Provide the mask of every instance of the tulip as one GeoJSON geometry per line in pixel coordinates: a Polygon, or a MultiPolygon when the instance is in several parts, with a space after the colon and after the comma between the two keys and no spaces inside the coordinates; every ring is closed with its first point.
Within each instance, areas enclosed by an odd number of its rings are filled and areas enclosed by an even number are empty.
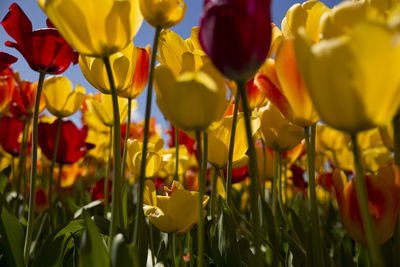
{"type": "Polygon", "coordinates": [[[279,152],[283,152],[291,149],[298,145],[304,137],[303,129],[289,122],[276,107],[270,103],[260,111],[260,116],[261,124],[260,129],[264,136],[265,142],[267,147],[275,151],[279,152]]]}
{"type": "MultiPolygon", "coordinates": [[[[132,41],[124,49],[109,56],[109,58],[114,79],[115,88],[118,93],[128,89],[131,86],[134,75],[137,56],[137,50],[134,46],[132,41]]],[[[81,54],[79,58],[79,65],[83,74],[88,82],[102,93],[107,94],[111,94],[111,88],[104,60],[102,58],[89,56],[81,54]]]]}
{"type": "MultiPolygon", "coordinates": [[[[12,105],[10,109],[11,113],[15,116],[22,119],[26,118],[30,118],[33,116],[35,99],[37,92],[38,88],[37,87],[37,83],[26,81],[20,81],[18,74],[16,78],[17,82],[17,85],[14,92],[13,97],[13,101],[12,105]]],[[[39,101],[39,115],[45,108],[45,100],[42,94],[39,101]]]]}
{"type": "Polygon", "coordinates": [[[144,89],[148,81],[149,75],[150,53],[151,55],[150,47],[147,45],[146,49],[142,48],[135,48],[136,52],[136,63],[132,82],[130,86],[124,91],[119,92],[119,96],[130,99],[134,99],[138,97],[144,89]]]}
{"type": "Polygon", "coordinates": [[[189,169],[190,165],[190,155],[185,145],[179,145],[178,148],[178,166],[176,170],[176,166],[177,162],[176,159],[176,148],[172,148],[164,150],[162,156],[162,162],[160,171],[159,176],[162,177],[169,178],[167,177],[172,177],[176,174],[180,177],[189,169]]]}
{"type": "MultiPolygon", "coordinates": [[[[148,178],[154,177],[160,169],[162,161],[163,147],[163,143],[164,145],[163,139],[159,139],[152,143],[148,143],[148,151],[146,155],[145,177],[148,178]]],[[[143,144],[136,140],[128,140],[127,161],[128,167],[131,173],[137,178],[140,176],[140,169],[142,158],[142,148],[143,144]]]]}
{"type": "Polygon", "coordinates": [[[21,121],[13,117],[8,116],[4,116],[0,118],[0,144],[3,149],[8,153],[15,157],[19,156],[20,150],[20,136],[24,128],[24,122],[21,121]]]}
{"type": "MultiPolygon", "coordinates": [[[[225,168],[228,161],[229,142],[230,140],[233,116],[227,116],[222,119],[222,123],[214,129],[208,131],[208,161],[212,164],[218,168],[225,168]]],[[[246,140],[246,132],[243,113],[239,113],[236,127],[236,131],[233,152],[233,163],[232,167],[235,168],[242,167],[248,163],[248,157],[246,153],[248,149],[248,144],[243,140],[246,140]]],[[[253,135],[255,134],[260,126],[260,119],[256,117],[252,119],[252,125],[253,135]]]]}
{"type": "MultiPolygon", "coordinates": [[[[258,83],[257,85],[254,78],[246,82],[246,86],[249,104],[249,108],[252,110],[256,109],[254,108],[259,108],[265,105],[268,101],[268,100],[265,94],[263,93],[262,88],[261,89],[258,83]]],[[[232,109],[232,113],[233,115],[233,111],[232,109]]]]}
{"type": "MultiPolygon", "coordinates": [[[[372,218],[373,227],[376,233],[377,243],[382,244],[388,240],[392,233],[398,217],[400,199],[399,198],[399,172],[397,167],[392,165],[380,169],[377,175],[365,176],[368,194],[368,201],[369,213],[372,218]]],[[[361,244],[366,244],[366,237],[358,203],[354,179],[347,181],[346,176],[341,170],[335,169],[333,176],[334,186],[339,207],[343,223],[350,237],[361,244]]]]}
{"type": "Polygon", "coordinates": [[[45,191],[41,189],[37,189],[35,195],[36,193],[35,202],[36,200],[35,210],[36,212],[41,213],[45,211],[45,210],[49,208],[49,201],[48,196],[47,196],[45,191]]]}
{"type": "Polygon", "coordinates": [[[0,72],[0,116],[6,114],[9,110],[13,96],[15,88],[15,79],[13,73],[11,69],[5,69],[4,71],[0,72]]]}
{"type": "Polygon", "coordinates": [[[271,40],[270,7],[270,0],[250,0],[246,1],[234,0],[217,0],[215,1],[205,1],[203,13],[200,24],[199,40],[204,50],[218,69],[229,78],[236,81],[245,81],[252,77],[263,63],[268,55],[271,40]]]}
{"type": "Polygon", "coordinates": [[[143,19],[141,13],[140,15],[138,0],[108,1],[82,1],[76,0],[70,1],[64,0],[60,1],[38,0],[40,6],[68,43],[81,54],[99,57],[106,57],[119,51],[126,47],[136,34],[140,27],[143,19]]]}
{"type": "Polygon", "coordinates": [[[185,145],[187,149],[189,154],[197,154],[197,148],[195,144],[195,140],[193,139],[183,131],[179,130],[179,140],[175,140],[175,128],[171,123],[171,128],[165,130],[166,132],[170,137],[170,138],[167,143],[168,147],[170,147],[171,148],[181,144],[185,145]],[[179,142],[179,143],[176,142],[180,141],[179,142]]]}
{"type": "Polygon", "coordinates": [[[353,27],[351,32],[346,35],[324,40],[314,45],[309,42],[303,31],[295,41],[296,56],[299,68],[314,105],[322,120],[332,127],[352,134],[378,126],[387,125],[397,112],[400,102],[400,77],[394,70],[400,68],[400,46],[395,40],[394,32],[383,24],[368,22],[362,22],[353,27]],[[377,98],[380,104],[376,105],[377,98]],[[386,88],[382,92],[381,88],[386,88]]]}
{"type": "Polygon", "coordinates": [[[215,71],[211,63],[203,66],[198,72],[186,71],[177,77],[175,77],[172,71],[168,68],[161,65],[155,69],[155,82],[154,84],[157,96],[157,103],[166,118],[177,127],[186,131],[199,131],[204,130],[214,122],[220,120],[224,114],[227,107],[225,82],[223,78],[215,74],[215,71]]]}
{"type": "Polygon", "coordinates": [[[84,99],[85,93],[85,89],[81,85],[77,84],[75,91],[72,91],[73,87],[72,83],[64,76],[58,76],[49,78],[44,81],[43,89],[43,93],[48,111],[55,116],[61,118],[70,116],[76,112],[81,106],[84,99]]]}
{"type": "Polygon", "coordinates": [[[15,2],[9,7],[9,11],[4,18],[1,23],[6,31],[16,42],[15,43],[8,41],[5,44],[18,50],[23,56],[33,70],[39,72],[44,72],[52,74],[59,74],[65,71],[71,63],[76,63],[77,55],[60,34],[48,21],[48,28],[32,31],[32,26],[31,22],[19,6],[15,2]]]}
{"type": "MultiPolygon", "coordinates": [[[[71,164],[77,161],[83,157],[89,149],[93,148],[93,145],[85,142],[87,134],[87,127],[85,126],[80,130],[76,127],[74,123],[70,121],[61,121],[61,132],[59,141],[59,145],[56,158],[56,162],[62,164],[71,164]]],[[[52,158],[55,140],[57,124],[57,120],[52,123],[45,123],[41,122],[38,126],[39,136],[38,142],[41,149],[44,154],[48,159],[52,158]]]]}
{"type": "MultiPolygon", "coordinates": [[[[185,190],[179,182],[175,181],[174,180],[170,190],[167,188],[170,193],[166,196],[156,196],[155,184],[149,180],[145,180],[144,201],[143,209],[145,214],[154,225],[160,230],[164,232],[170,233],[183,234],[190,230],[198,221],[199,219],[198,203],[199,193],[194,191],[185,190]]],[[[208,196],[204,196],[203,201],[203,209],[206,206],[209,198],[208,196]]]]}
{"type": "MultiPolygon", "coordinates": [[[[99,179],[92,188],[91,187],[89,192],[92,198],[92,201],[99,200],[103,200],[105,196],[104,195],[105,178],[104,177],[100,179],[99,179]]],[[[108,202],[112,201],[111,200],[112,186],[112,180],[108,181],[108,202]]]]}
{"type": "Polygon", "coordinates": [[[0,73],[4,71],[5,69],[9,68],[9,66],[17,61],[17,58],[4,52],[0,52],[0,73]]]}
{"type": "Polygon", "coordinates": [[[139,0],[140,10],[144,18],[150,25],[154,27],[169,28],[177,24],[182,21],[186,12],[186,3],[182,0],[165,0],[161,1],[157,0],[139,0]]]}

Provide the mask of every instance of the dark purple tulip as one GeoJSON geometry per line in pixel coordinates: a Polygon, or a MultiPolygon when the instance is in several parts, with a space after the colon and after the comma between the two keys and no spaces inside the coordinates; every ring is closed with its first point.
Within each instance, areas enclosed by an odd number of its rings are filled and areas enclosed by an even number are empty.
{"type": "Polygon", "coordinates": [[[269,50],[271,39],[271,29],[270,0],[205,0],[203,13],[200,24],[199,40],[204,50],[211,59],[214,64],[224,75],[233,80],[240,81],[246,81],[252,77],[264,62],[267,56],[269,50]]]}

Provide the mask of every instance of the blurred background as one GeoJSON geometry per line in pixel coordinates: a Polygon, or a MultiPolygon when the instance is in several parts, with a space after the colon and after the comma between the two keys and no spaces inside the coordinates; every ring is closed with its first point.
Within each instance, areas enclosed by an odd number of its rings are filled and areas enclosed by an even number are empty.
{"type": "MultiPolygon", "coordinates": [[[[0,0],[0,19],[2,20],[8,11],[8,7],[14,2],[18,3],[31,21],[33,26],[33,30],[40,28],[47,27],[45,22],[47,17],[35,0],[22,0],[18,1],[4,0],[0,0]]],[[[190,37],[191,28],[199,25],[203,4],[203,0],[185,0],[187,7],[187,12],[183,21],[180,24],[170,29],[176,32],[184,39],[190,37]]],[[[0,51],[6,52],[18,58],[18,61],[12,65],[13,69],[19,72],[22,80],[37,81],[39,75],[31,69],[19,52],[15,49],[9,48],[3,44],[8,40],[13,40],[5,31],[2,26],[0,28],[0,51]]],[[[298,3],[296,0],[272,0],[272,21],[280,28],[281,22],[287,11],[293,4],[298,3]]],[[[78,64],[69,67],[67,71],[62,74],[69,78],[75,86],[78,83],[85,87],[87,93],[97,94],[99,92],[87,82],[81,72],[78,64]]],[[[144,21],[140,30],[134,39],[135,46],[144,47],[148,44],[152,45],[154,33],[154,29],[144,21]]],[[[169,127],[169,123],[164,118],[155,101],[155,97],[153,94],[153,101],[151,115],[156,118],[156,124],[162,127],[162,135],[165,135],[164,129],[169,127]]],[[[137,122],[144,118],[146,92],[146,88],[141,95],[137,98],[139,108],[132,113],[132,119],[137,122]]],[[[324,0],[323,3],[331,8],[342,1],[339,0],[324,0]]],[[[78,111],[74,116],[70,117],[77,125],[81,125],[81,115],[78,111]]]]}

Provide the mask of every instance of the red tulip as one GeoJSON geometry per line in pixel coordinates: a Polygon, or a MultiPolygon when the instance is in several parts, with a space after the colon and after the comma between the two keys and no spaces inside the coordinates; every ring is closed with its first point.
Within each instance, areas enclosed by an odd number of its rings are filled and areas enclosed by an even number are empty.
{"type": "MultiPolygon", "coordinates": [[[[61,126],[58,150],[56,158],[56,162],[63,164],[71,164],[77,161],[83,157],[89,149],[93,148],[95,146],[85,142],[87,134],[87,126],[85,126],[79,130],[72,121],[62,121],[61,126]]],[[[38,128],[38,142],[41,149],[44,154],[48,159],[52,158],[57,129],[57,120],[52,123],[39,123],[38,128]]]]}
{"type": "Polygon", "coordinates": [[[238,81],[246,81],[252,77],[261,66],[267,57],[271,40],[271,31],[270,0],[209,0],[204,2],[204,9],[200,24],[199,36],[199,40],[204,50],[218,69],[230,79],[238,81]]]}
{"type": "Polygon", "coordinates": [[[3,70],[7,69],[9,66],[17,61],[17,58],[4,52],[0,52],[0,73],[4,71],[3,70]]]}
{"type": "Polygon", "coordinates": [[[47,25],[50,27],[33,31],[31,22],[19,6],[15,2],[9,7],[9,11],[4,18],[1,23],[6,31],[16,42],[16,43],[8,41],[4,45],[17,49],[23,56],[34,71],[44,72],[52,74],[59,74],[65,71],[71,63],[76,63],[77,61],[78,55],[61,36],[57,30],[48,21],[47,25]]]}
{"type": "MultiPolygon", "coordinates": [[[[184,132],[180,130],[179,131],[179,144],[182,144],[186,146],[188,150],[189,154],[193,154],[193,153],[197,154],[197,148],[195,144],[196,143],[195,140],[190,137],[184,132]]],[[[175,128],[171,123],[171,128],[169,129],[165,129],[165,131],[170,137],[168,140],[167,146],[171,148],[176,146],[175,135],[175,128]]]]}
{"type": "MultiPolygon", "coordinates": [[[[11,114],[18,118],[27,117],[31,117],[33,113],[34,107],[34,103],[36,95],[37,87],[37,83],[26,81],[20,81],[18,76],[16,73],[17,85],[14,91],[12,104],[10,110],[11,114]]],[[[45,107],[45,102],[44,97],[42,94],[39,105],[39,115],[43,111],[45,107]]]]}
{"type": "Polygon", "coordinates": [[[12,71],[9,67],[1,72],[0,73],[0,115],[2,115],[6,114],[9,110],[12,100],[15,87],[15,79],[12,71]]]}
{"type": "MultiPolygon", "coordinates": [[[[104,199],[104,191],[105,179],[104,177],[99,180],[96,183],[90,190],[89,192],[92,198],[92,201],[103,199],[104,199]]],[[[108,202],[112,201],[111,200],[112,188],[112,182],[110,179],[108,182],[108,202]]]]}
{"type": "Polygon", "coordinates": [[[9,116],[3,116],[0,120],[0,143],[2,148],[8,153],[16,157],[19,155],[20,147],[21,145],[19,141],[22,132],[25,124],[21,121],[9,116]]]}
{"type": "MultiPolygon", "coordinates": [[[[249,176],[248,166],[244,166],[242,167],[233,169],[232,172],[232,184],[241,182],[249,176]]],[[[224,172],[224,177],[228,176],[227,175],[227,170],[225,167],[224,172]]]]}

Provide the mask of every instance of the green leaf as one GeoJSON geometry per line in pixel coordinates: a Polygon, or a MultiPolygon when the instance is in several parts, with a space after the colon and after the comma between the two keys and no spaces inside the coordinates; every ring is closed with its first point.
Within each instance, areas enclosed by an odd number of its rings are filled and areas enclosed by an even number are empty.
{"type": "Polygon", "coordinates": [[[218,247],[221,255],[222,261],[222,266],[241,266],[240,253],[236,238],[236,228],[233,222],[232,214],[225,200],[219,195],[219,200],[222,211],[218,221],[218,247]]]}
{"type": "Polygon", "coordinates": [[[4,191],[8,182],[9,176],[10,178],[11,170],[11,165],[1,171],[0,174],[0,193],[3,194],[4,194],[4,191]]]}
{"type": "Polygon", "coordinates": [[[1,199],[0,208],[0,236],[0,250],[3,255],[0,261],[0,266],[24,266],[23,256],[24,238],[25,237],[23,229],[15,216],[7,210],[4,206],[4,201],[5,200],[1,199]]]}
{"type": "Polygon", "coordinates": [[[74,219],[76,219],[80,217],[84,209],[85,210],[89,210],[102,204],[103,200],[97,200],[93,201],[83,206],[74,213],[74,219]]]}
{"type": "Polygon", "coordinates": [[[86,267],[109,267],[109,258],[104,241],[97,228],[95,224],[89,217],[86,211],[83,211],[83,216],[85,224],[85,229],[84,229],[81,241],[80,248],[79,266],[86,267]]]}
{"type": "Polygon", "coordinates": [[[129,267],[131,266],[134,267],[140,266],[138,260],[138,258],[136,248],[133,244],[128,245],[125,240],[122,234],[117,234],[114,239],[113,242],[111,258],[111,266],[114,267],[124,266],[129,267]]]}

